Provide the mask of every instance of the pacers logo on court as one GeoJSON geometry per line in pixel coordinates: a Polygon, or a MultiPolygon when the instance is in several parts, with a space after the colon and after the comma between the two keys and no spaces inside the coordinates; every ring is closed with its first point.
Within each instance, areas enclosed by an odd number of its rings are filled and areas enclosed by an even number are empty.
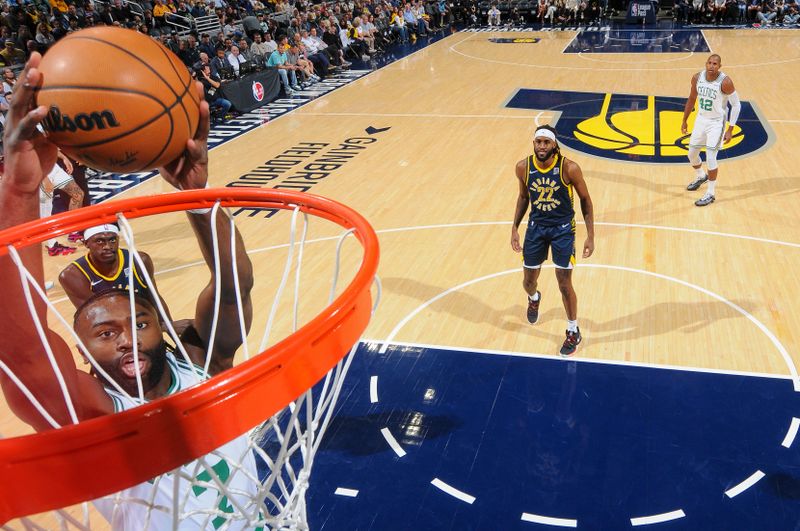
{"type": "MultiPolygon", "coordinates": [[[[520,89],[508,103],[507,107],[555,111],[555,126],[562,144],[577,151],[606,158],[628,161],[652,163],[685,163],[688,150],[689,135],[681,133],[681,124],[686,98],[636,95],[520,89]]],[[[743,101],[740,116],[731,141],[722,148],[719,158],[728,159],[749,155],[766,147],[770,140],[770,133],[752,105],[743,101]]],[[[696,114],[692,112],[688,124],[690,133],[696,114]]]]}
{"type": "Polygon", "coordinates": [[[525,44],[534,44],[540,42],[541,38],[490,38],[488,42],[497,43],[502,43],[525,44]]]}

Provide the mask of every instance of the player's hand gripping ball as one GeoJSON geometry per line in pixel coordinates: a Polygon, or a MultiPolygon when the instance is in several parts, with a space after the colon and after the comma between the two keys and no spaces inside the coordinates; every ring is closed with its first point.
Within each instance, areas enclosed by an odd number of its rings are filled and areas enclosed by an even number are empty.
{"type": "Polygon", "coordinates": [[[96,27],[75,32],[57,42],[44,56],[41,62],[42,83],[37,92],[37,104],[48,106],[49,112],[42,124],[49,139],[61,148],[66,154],[90,167],[109,172],[122,173],[144,171],[159,167],[177,158],[184,150],[188,139],[194,136],[199,120],[199,101],[195,84],[185,65],[170,51],[148,36],[131,30],[113,27],[96,27]]]}

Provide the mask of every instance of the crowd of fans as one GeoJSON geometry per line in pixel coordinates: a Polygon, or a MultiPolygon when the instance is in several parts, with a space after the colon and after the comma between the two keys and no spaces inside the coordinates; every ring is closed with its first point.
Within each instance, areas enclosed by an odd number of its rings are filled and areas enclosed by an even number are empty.
{"type": "Polygon", "coordinates": [[[352,0],[313,4],[304,0],[297,0],[290,4],[283,0],[141,0],[134,2],[126,0],[51,0],[47,3],[34,1],[6,0],[0,13],[0,67],[20,68],[33,51],[44,52],[62,37],[80,29],[103,25],[129,28],[151,36],[176,53],[196,78],[202,82],[216,119],[223,119],[231,109],[230,102],[221,97],[220,87],[227,81],[261,68],[277,68],[286,96],[326,77],[333,70],[349,67],[352,59],[368,60],[394,41],[409,42],[455,23],[450,4],[445,0],[352,0]],[[196,31],[200,21],[207,27],[218,28],[210,33],[196,31]]]}
{"type": "Polygon", "coordinates": [[[766,26],[778,25],[789,26],[796,26],[800,20],[799,10],[797,0],[676,0],[674,8],[675,19],[681,22],[698,23],[756,23],[766,26]]]}

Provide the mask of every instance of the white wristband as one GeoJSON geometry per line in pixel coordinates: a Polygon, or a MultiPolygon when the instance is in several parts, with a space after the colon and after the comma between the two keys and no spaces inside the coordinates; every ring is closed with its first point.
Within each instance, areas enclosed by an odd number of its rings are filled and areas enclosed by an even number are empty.
{"type": "MultiPolygon", "coordinates": [[[[186,212],[189,213],[197,215],[203,215],[208,213],[211,212],[212,208],[199,208],[197,209],[187,209],[186,212]]],[[[210,186],[207,182],[204,188],[206,189],[210,188],[210,186]]]]}

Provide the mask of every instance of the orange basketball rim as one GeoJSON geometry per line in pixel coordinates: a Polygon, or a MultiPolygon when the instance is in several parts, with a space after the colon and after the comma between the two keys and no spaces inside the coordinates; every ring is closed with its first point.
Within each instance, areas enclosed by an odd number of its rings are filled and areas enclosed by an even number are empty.
{"type": "Polygon", "coordinates": [[[266,189],[236,189],[225,188],[186,191],[106,203],[23,224],[0,232],[0,254],[6,254],[8,245],[19,248],[40,243],[46,239],[101,223],[115,222],[117,213],[133,218],[188,209],[209,208],[218,202],[223,206],[294,209],[326,219],[351,230],[364,248],[361,265],[352,282],[333,303],[300,329],[261,354],[191,388],[128,411],[37,434],[0,440],[0,522],[94,499],[147,480],[212,451],[272,416],[322,378],[354,345],[367,325],[371,314],[371,285],[377,271],[380,245],[373,229],[362,215],[335,201],[310,194],[266,189]]]}

